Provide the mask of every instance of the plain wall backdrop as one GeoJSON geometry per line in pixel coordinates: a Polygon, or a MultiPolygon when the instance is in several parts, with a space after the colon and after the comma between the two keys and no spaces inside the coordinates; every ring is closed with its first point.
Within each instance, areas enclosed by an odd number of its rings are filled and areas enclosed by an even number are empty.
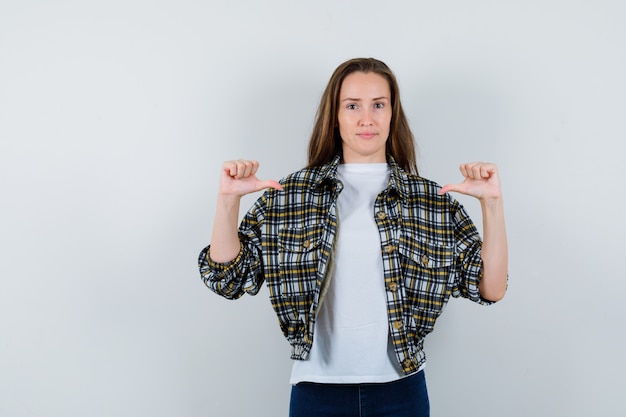
{"type": "MultiPolygon", "coordinates": [[[[114,416],[191,417],[287,416],[289,392],[289,346],[281,335],[265,289],[259,295],[232,302],[219,298],[202,285],[196,264],[199,251],[209,242],[221,161],[243,157],[261,161],[260,177],[278,179],[304,165],[307,141],[321,92],[337,64],[356,56],[375,56],[391,66],[399,80],[403,102],[418,143],[421,174],[442,184],[459,181],[458,164],[474,160],[495,161],[501,168],[510,248],[510,286],[504,301],[486,308],[453,299],[427,342],[427,373],[433,416],[626,416],[623,394],[626,359],[624,243],[624,143],[626,135],[626,4],[623,0],[403,1],[298,1],[130,0],[88,1],[0,0],[0,417],[114,416]]],[[[458,196],[480,228],[480,208],[476,201],[458,196]]],[[[246,197],[241,209],[247,209],[257,195],[246,197]]]]}

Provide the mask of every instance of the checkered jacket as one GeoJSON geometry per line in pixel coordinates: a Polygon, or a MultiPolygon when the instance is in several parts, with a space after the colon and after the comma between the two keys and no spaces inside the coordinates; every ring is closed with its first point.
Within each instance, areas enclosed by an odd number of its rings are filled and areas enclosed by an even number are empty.
{"type": "MultiPolygon", "coordinates": [[[[323,290],[331,278],[333,249],[339,225],[336,203],[343,186],[336,176],[340,159],[338,155],[332,162],[319,167],[302,169],[281,180],[283,191],[268,189],[256,202],[244,218],[239,229],[240,251],[235,259],[227,263],[212,262],[209,245],[199,255],[199,266],[202,279],[211,290],[228,299],[236,299],[247,293],[253,295],[257,293],[265,281],[269,289],[269,296],[283,333],[292,347],[292,359],[305,360],[311,349],[317,311],[323,299],[323,290]]],[[[492,303],[481,298],[478,287],[482,274],[481,240],[476,228],[461,205],[449,195],[438,196],[440,187],[431,181],[405,172],[389,156],[390,176],[388,187],[378,195],[372,215],[378,227],[386,290],[389,331],[397,359],[406,375],[414,372],[426,361],[423,349],[424,337],[431,332],[450,296],[463,297],[482,304],[492,303]]]]}

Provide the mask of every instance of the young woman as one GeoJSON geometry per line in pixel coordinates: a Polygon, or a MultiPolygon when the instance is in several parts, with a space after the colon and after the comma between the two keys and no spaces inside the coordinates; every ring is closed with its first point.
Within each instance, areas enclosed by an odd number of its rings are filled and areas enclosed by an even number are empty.
{"type": "Polygon", "coordinates": [[[258,162],[246,160],[228,161],[223,164],[211,244],[200,253],[199,263],[202,279],[210,289],[229,299],[257,293],[264,281],[268,285],[271,302],[284,334],[292,347],[293,370],[290,416],[429,416],[429,405],[423,369],[426,362],[422,344],[451,295],[488,305],[502,298],[506,290],[508,254],[498,168],[493,163],[470,163],[460,166],[463,182],[442,187],[417,175],[414,140],[401,105],[396,78],[382,61],[370,58],[348,60],[335,70],[322,97],[310,142],[308,166],[279,181],[257,179],[258,162]],[[451,190],[478,198],[483,209],[483,240],[461,205],[448,194],[451,190]],[[243,195],[268,188],[238,225],[239,200],[243,195]]]}

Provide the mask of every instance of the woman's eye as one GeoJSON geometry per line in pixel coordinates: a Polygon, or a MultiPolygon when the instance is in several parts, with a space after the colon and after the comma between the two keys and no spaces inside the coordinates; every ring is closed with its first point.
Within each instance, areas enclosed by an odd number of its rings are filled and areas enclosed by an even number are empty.
{"type": "Polygon", "coordinates": [[[357,109],[357,105],[355,104],[348,104],[347,107],[347,109],[352,110],[353,110],[357,109]]]}
{"type": "Polygon", "coordinates": [[[382,103],[375,103],[374,107],[377,109],[381,109],[384,108],[384,104],[382,103]]]}

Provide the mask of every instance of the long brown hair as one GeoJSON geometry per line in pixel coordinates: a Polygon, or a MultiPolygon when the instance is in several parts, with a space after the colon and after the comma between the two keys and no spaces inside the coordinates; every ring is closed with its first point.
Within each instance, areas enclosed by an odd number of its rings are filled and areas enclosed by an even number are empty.
{"type": "Polygon", "coordinates": [[[386,153],[392,156],[399,166],[408,172],[418,174],[415,149],[414,138],[403,110],[400,99],[398,84],[392,71],[386,64],[379,60],[372,58],[355,58],[342,63],[333,73],[322,95],[308,147],[308,167],[319,166],[331,161],[338,154],[342,153],[342,141],[339,131],[337,120],[339,95],[342,84],[345,78],[353,72],[374,73],[381,75],[388,81],[391,93],[392,115],[389,136],[386,143],[386,153]]]}

